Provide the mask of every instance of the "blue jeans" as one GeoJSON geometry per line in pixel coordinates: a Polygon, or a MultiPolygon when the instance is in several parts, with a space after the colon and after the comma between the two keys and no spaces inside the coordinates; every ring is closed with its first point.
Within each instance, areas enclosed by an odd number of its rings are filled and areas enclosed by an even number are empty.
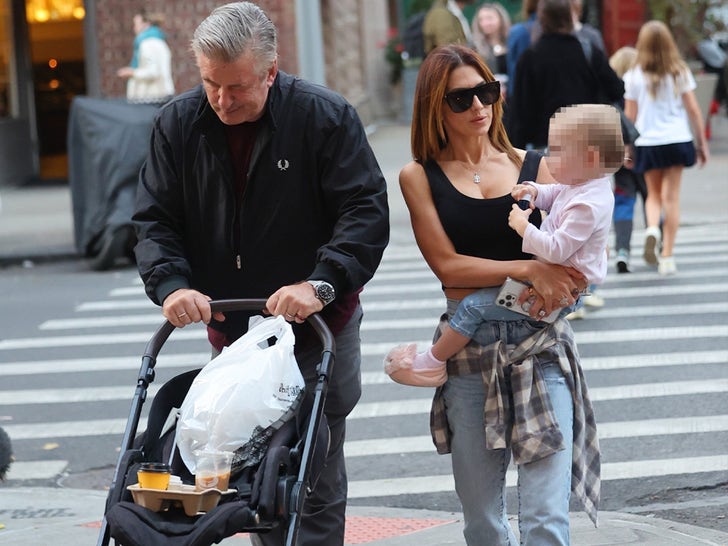
{"type": "MultiPolygon", "coordinates": [[[[514,546],[518,543],[507,519],[506,502],[506,472],[511,457],[510,450],[486,450],[484,427],[484,385],[480,373],[450,377],[442,389],[451,433],[452,462],[456,491],[463,506],[464,518],[464,535],[468,546],[514,546]]],[[[569,504],[571,485],[573,406],[572,394],[557,362],[539,362],[563,438],[566,449],[543,459],[518,466],[518,509],[521,544],[529,546],[569,545],[569,504]]],[[[486,346],[502,338],[508,345],[516,345],[543,326],[532,320],[490,321],[480,327],[473,338],[479,343],[486,346]]],[[[448,312],[452,313],[457,302],[448,301],[448,312]]],[[[510,375],[506,369],[507,382],[510,375]]]]}
{"type": "MultiPolygon", "coordinates": [[[[485,321],[522,321],[526,316],[495,304],[500,287],[491,287],[481,289],[463,298],[450,318],[449,325],[454,331],[468,338],[473,338],[476,332],[485,321]]],[[[560,316],[567,314],[583,305],[579,300],[573,305],[565,308],[561,311],[560,316]]]]}

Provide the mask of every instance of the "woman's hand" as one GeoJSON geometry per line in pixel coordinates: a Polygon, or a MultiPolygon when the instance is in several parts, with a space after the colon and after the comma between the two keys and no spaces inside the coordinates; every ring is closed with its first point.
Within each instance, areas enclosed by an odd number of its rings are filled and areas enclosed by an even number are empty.
{"type": "Polygon", "coordinates": [[[529,301],[530,305],[529,313],[531,317],[539,319],[550,314],[553,310],[565,307],[573,304],[580,293],[588,287],[587,279],[574,268],[542,263],[535,260],[530,267],[531,273],[528,278],[533,287],[522,293],[518,303],[529,301]]]}

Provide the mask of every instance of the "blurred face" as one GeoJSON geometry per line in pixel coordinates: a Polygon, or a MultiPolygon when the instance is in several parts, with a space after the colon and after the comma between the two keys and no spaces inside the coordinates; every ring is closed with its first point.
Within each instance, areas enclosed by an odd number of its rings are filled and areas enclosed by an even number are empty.
{"type": "Polygon", "coordinates": [[[222,122],[227,125],[234,125],[259,119],[263,114],[269,89],[273,83],[277,74],[277,60],[267,69],[260,69],[254,61],[252,54],[246,53],[232,63],[226,63],[209,59],[202,55],[197,55],[197,62],[207,98],[211,106],[222,122]]]}
{"type": "Polygon", "coordinates": [[[573,122],[559,119],[558,116],[550,122],[547,163],[549,170],[558,183],[569,185],[576,185],[585,182],[592,177],[589,154],[585,144],[583,136],[573,122]]]}
{"type": "Polygon", "coordinates": [[[492,104],[484,104],[478,97],[478,93],[466,93],[486,82],[483,78],[472,66],[460,66],[451,72],[445,94],[457,94],[462,91],[466,91],[465,102],[473,98],[469,108],[461,112],[455,112],[447,103],[443,107],[443,119],[444,125],[449,135],[460,134],[471,136],[487,135],[492,122],[493,111],[492,104]]]}
{"type": "Polygon", "coordinates": [[[498,33],[500,25],[500,20],[498,15],[494,9],[484,8],[478,12],[478,23],[483,33],[488,36],[498,33]]]}
{"type": "Polygon", "coordinates": [[[133,16],[133,27],[135,34],[138,34],[144,30],[149,26],[149,23],[144,21],[141,15],[138,14],[133,16]]]}

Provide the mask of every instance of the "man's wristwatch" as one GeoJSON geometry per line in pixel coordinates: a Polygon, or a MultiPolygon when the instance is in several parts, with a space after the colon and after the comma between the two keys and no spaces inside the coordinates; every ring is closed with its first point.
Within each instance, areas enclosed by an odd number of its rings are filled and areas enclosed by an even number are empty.
{"type": "Polygon", "coordinates": [[[325,306],[330,303],[334,300],[336,296],[334,287],[329,283],[325,281],[317,280],[309,280],[308,282],[312,285],[315,291],[316,296],[323,304],[325,306]]]}

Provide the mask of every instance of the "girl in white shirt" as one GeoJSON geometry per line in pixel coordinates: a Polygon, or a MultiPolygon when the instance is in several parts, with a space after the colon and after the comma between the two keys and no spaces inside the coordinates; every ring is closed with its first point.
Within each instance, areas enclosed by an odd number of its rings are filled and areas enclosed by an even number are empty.
{"type": "Polygon", "coordinates": [[[637,55],[635,66],[624,75],[625,89],[625,113],[634,122],[641,136],[635,142],[634,172],[644,173],[647,191],[645,206],[647,224],[644,249],[644,259],[648,264],[657,265],[660,275],[670,275],[676,272],[673,249],[679,222],[679,202],[682,171],[698,162],[701,167],[708,159],[708,148],[702,116],[693,91],[696,84],[691,72],[679,53],[668,27],[659,20],[646,22],[641,28],[636,45],[637,55]],[[659,227],[662,216],[662,233],[659,227]]]}

